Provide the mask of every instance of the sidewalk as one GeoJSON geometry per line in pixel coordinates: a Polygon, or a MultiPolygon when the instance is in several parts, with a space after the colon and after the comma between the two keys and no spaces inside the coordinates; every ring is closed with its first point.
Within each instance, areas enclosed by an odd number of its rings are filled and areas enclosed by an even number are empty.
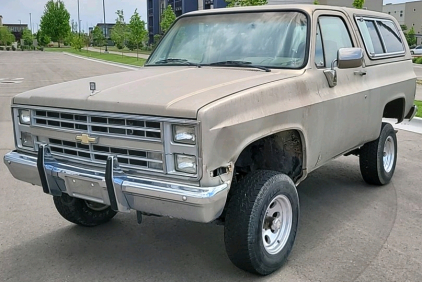
{"type": "Polygon", "coordinates": [[[422,101],[422,85],[418,84],[417,83],[416,93],[415,100],[422,101]]]}
{"type": "MultiPolygon", "coordinates": [[[[88,47],[87,49],[85,46],[84,50],[87,50],[95,52],[100,52],[100,50],[92,47],[88,47]]],[[[124,56],[133,57],[137,57],[137,54],[135,53],[123,53],[124,56]]],[[[149,55],[141,54],[138,55],[139,58],[148,59],[149,57],[149,55]]],[[[120,52],[112,51],[108,51],[109,54],[113,54],[122,55],[122,53],[120,52]]],[[[104,49],[102,49],[101,51],[103,54],[104,50],[104,49]]]]}
{"type": "Polygon", "coordinates": [[[394,120],[390,119],[383,119],[383,121],[391,123],[394,128],[396,129],[408,131],[416,133],[422,134],[422,118],[418,118],[416,117],[411,121],[405,120],[401,123],[400,124],[396,124],[397,120],[395,118],[394,120]]]}

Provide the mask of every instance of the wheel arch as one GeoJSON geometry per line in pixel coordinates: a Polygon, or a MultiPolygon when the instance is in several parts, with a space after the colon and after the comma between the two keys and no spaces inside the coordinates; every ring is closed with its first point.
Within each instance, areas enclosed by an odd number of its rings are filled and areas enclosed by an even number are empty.
{"type": "Polygon", "coordinates": [[[296,184],[306,177],[306,167],[307,147],[306,136],[303,130],[298,127],[291,127],[277,130],[276,132],[272,131],[258,137],[249,139],[243,147],[234,162],[235,171],[245,173],[249,170],[264,169],[278,171],[288,175],[296,184]]]}
{"type": "Polygon", "coordinates": [[[397,123],[401,123],[404,120],[405,114],[406,101],[404,96],[396,96],[385,104],[383,112],[383,118],[390,118],[397,119],[397,123]]]}

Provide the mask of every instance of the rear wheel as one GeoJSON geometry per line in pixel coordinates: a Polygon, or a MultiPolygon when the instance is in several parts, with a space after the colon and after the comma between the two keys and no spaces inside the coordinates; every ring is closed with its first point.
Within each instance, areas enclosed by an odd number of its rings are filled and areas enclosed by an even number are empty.
{"type": "Polygon", "coordinates": [[[267,275],[279,269],[286,261],[292,249],[296,236],[299,214],[299,200],[295,185],[288,176],[272,171],[255,171],[248,175],[238,183],[236,190],[230,199],[225,220],[225,245],[228,256],[234,265],[246,271],[261,275],[267,275]]]}
{"type": "Polygon", "coordinates": [[[379,138],[371,142],[365,144],[360,150],[360,168],[363,179],[369,184],[382,185],[389,183],[393,176],[395,170],[397,159],[397,138],[394,129],[391,124],[383,122],[379,138]]]}
{"type": "Polygon", "coordinates": [[[84,226],[91,227],[99,225],[109,221],[116,215],[116,212],[112,210],[110,206],[76,198],[75,198],[63,193],[62,196],[54,196],[53,198],[55,206],[58,211],[62,217],[71,222],[79,225],[84,226]]]}

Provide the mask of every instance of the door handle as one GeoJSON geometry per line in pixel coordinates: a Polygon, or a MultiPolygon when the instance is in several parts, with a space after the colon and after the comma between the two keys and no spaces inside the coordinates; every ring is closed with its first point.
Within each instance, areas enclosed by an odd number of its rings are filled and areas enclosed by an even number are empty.
{"type": "Polygon", "coordinates": [[[363,76],[367,74],[367,71],[365,70],[361,70],[357,71],[354,71],[354,75],[358,75],[363,76]]]}

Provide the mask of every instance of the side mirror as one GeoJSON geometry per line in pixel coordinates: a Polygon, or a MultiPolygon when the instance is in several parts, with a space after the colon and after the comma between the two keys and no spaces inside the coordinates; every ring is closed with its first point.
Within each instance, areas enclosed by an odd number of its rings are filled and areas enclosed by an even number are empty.
{"type": "Polygon", "coordinates": [[[362,48],[341,48],[338,50],[337,57],[337,67],[340,69],[344,69],[361,67],[363,64],[364,53],[362,48]]]}

